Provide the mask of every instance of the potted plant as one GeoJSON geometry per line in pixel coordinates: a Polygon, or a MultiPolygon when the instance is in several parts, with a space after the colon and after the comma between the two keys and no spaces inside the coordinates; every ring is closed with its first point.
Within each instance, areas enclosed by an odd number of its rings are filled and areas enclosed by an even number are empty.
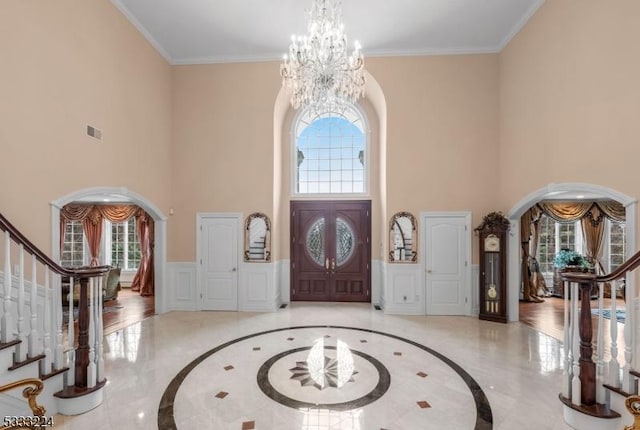
{"type": "Polygon", "coordinates": [[[554,259],[554,267],[558,269],[562,269],[576,271],[585,271],[590,270],[591,266],[587,259],[583,256],[577,252],[572,250],[566,249],[561,249],[556,255],[554,259]]]}
{"type": "Polygon", "coordinates": [[[555,296],[564,297],[564,289],[562,280],[560,274],[562,272],[570,271],[577,272],[586,272],[594,269],[586,257],[575,251],[568,249],[561,249],[556,255],[554,259],[554,270],[553,295],[555,296]]]}

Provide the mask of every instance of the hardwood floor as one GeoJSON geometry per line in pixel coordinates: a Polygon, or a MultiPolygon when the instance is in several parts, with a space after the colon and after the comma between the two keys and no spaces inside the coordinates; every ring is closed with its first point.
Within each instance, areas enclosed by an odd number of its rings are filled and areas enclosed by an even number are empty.
{"type": "Polygon", "coordinates": [[[119,291],[117,299],[109,301],[104,303],[103,323],[105,335],[109,334],[149,317],[155,315],[154,296],[140,296],[138,292],[134,292],[127,288],[123,288],[119,291]]]}
{"type": "MultiPolygon", "coordinates": [[[[545,297],[543,303],[519,302],[520,322],[529,326],[562,342],[564,341],[564,299],[555,297],[545,297]]],[[[609,319],[604,319],[603,330],[603,340],[605,359],[610,355],[611,339],[611,325],[609,319]]],[[[623,360],[624,356],[624,323],[618,323],[617,328],[618,361],[623,360]]],[[[594,349],[597,345],[598,333],[598,317],[594,315],[592,318],[594,349]]],[[[616,304],[617,309],[625,309],[625,302],[621,299],[617,299],[616,304]]],[[[611,299],[605,299],[603,309],[611,309],[611,299]]],[[[592,309],[597,308],[598,304],[597,300],[591,300],[591,305],[592,309]]]]}

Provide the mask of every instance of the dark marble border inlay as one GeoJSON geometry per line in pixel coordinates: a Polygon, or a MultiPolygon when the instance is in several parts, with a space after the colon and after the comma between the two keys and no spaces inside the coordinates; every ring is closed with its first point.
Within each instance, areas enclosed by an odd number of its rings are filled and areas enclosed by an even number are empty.
{"type": "Polygon", "coordinates": [[[224,343],[202,354],[187,365],[174,377],[165,390],[161,399],[158,412],[158,430],[177,430],[174,415],[174,404],[176,395],[181,384],[192,370],[212,355],[229,346],[242,341],[267,334],[289,330],[326,328],[351,330],[381,335],[407,343],[436,357],[453,369],[463,380],[471,392],[476,406],[477,415],[474,430],[493,430],[493,424],[492,411],[488,399],[479,384],[460,366],[442,354],[428,347],[411,340],[395,335],[374,330],[354,327],[323,325],[312,325],[308,326],[297,326],[274,329],[251,334],[224,343]]]}
{"type": "MultiPolygon", "coordinates": [[[[350,349],[351,353],[360,357],[368,361],[375,367],[378,372],[379,377],[378,382],[374,388],[368,393],[356,399],[342,403],[320,404],[300,401],[287,396],[281,393],[273,387],[268,377],[268,373],[272,366],[279,360],[288,355],[303,351],[311,350],[310,346],[288,350],[280,353],[272,357],[263,364],[260,368],[257,375],[257,383],[261,390],[271,399],[286,406],[296,409],[328,409],[338,411],[346,411],[362,407],[378,399],[384,395],[389,388],[391,378],[389,373],[385,366],[379,361],[373,357],[360,351],[350,349]]],[[[335,346],[324,346],[325,349],[336,350],[335,346]]]]}

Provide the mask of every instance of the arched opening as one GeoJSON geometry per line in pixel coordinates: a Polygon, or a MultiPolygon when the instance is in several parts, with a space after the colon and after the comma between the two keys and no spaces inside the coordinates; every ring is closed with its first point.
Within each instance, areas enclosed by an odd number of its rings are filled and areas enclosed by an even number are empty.
{"type": "MultiPolygon", "coordinates": [[[[290,260],[289,249],[290,224],[289,215],[289,203],[292,197],[291,172],[291,155],[292,128],[297,112],[291,107],[287,90],[281,87],[274,105],[273,209],[273,219],[272,256],[276,266],[278,282],[281,287],[281,297],[284,302],[288,302],[290,295],[289,265],[290,260]]],[[[381,269],[387,237],[386,226],[386,141],[386,129],[387,115],[386,102],[382,89],[375,79],[365,70],[366,86],[365,97],[357,103],[368,119],[371,130],[370,145],[372,154],[370,159],[372,174],[368,196],[371,200],[372,208],[372,225],[374,230],[372,236],[372,279],[371,302],[377,304],[382,285],[381,269]]]]}
{"type": "MultiPolygon", "coordinates": [[[[637,200],[615,190],[602,186],[584,183],[552,183],[531,193],[516,203],[508,213],[508,217],[511,223],[511,228],[509,238],[509,253],[507,266],[508,274],[508,312],[510,321],[519,321],[519,305],[521,277],[520,268],[521,248],[520,225],[520,218],[531,206],[546,199],[557,199],[561,197],[566,200],[576,199],[580,195],[586,195],[594,199],[611,199],[620,203],[625,207],[626,215],[626,259],[634,254],[636,250],[637,200]]],[[[632,278],[629,283],[633,282],[632,278]]]]}
{"type": "Polygon", "coordinates": [[[52,244],[51,255],[55,262],[60,260],[60,249],[58,245],[60,241],[60,210],[67,204],[74,202],[103,202],[107,199],[114,202],[135,204],[146,211],[153,219],[155,223],[154,238],[154,273],[155,285],[154,302],[156,315],[167,311],[167,292],[164,287],[166,259],[166,217],[155,204],[143,196],[124,187],[95,187],[81,190],[71,193],[51,202],[51,220],[52,244]]]}

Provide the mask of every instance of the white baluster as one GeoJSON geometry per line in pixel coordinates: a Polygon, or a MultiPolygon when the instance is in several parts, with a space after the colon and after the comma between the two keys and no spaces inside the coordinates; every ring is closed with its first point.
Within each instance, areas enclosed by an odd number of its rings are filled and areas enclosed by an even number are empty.
{"type": "MultiPolygon", "coordinates": [[[[625,291],[626,301],[626,315],[624,327],[624,336],[625,346],[624,350],[625,362],[623,368],[623,390],[629,393],[635,392],[634,381],[629,372],[631,369],[631,365],[633,358],[633,328],[635,324],[635,291],[631,291],[629,287],[632,283],[627,279],[625,291]]],[[[627,273],[627,278],[630,278],[631,274],[627,273]]]]}
{"type": "Polygon", "coordinates": [[[97,364],[97,382],[104,381],[104,365],[103,334],[103,286],[104,278],[102,275],[98,280],[97,314],[96,321],[96,342],[97,364]]]}
{"type": "Polygon", "coordinates": [[[611,352],[611,358],[608,364],[608,383],[614,387],[620,388],[621,384],[619,372],[620,366],[618,359],[618,349],[617,345],[618,327],[618,323],[616,315],[617,310],[616,289],[617,291],[615,280],[611,287],[611,314],[612,314],[610,322],[611,352]]]}
{"type": "Polygon", "coordinates": [[[89,361],[87,369],[87,387],[91,388],[96,385],[96,374],[95,351],[95,315],[96,311],[95,300],[95,286],[96,282],[94,282],[95,278],[89,278],[89,322],[88,333],[89,355],[89,361]]]}
{"type": "Polygon", "coordinates": [[[19,266],[18,273],[19,277],[17,311],[17,337],[20,342],[16,347],[14,359],[18,363],[26,360],[27,356],[27,330],[25,318],[25,297],[24,274],[24,245],[20,244],[19,249],[19,266]]]}
{"type": "Polygon", "coordinates": [[[42,362],[43,369],[41,373],[46,374],[50,373],[52,369],[51,334],[51,325],[52,321],[51,316],[51,304],[50,283],[51,273],[49,267],[45,265],[44,294],[44,300],[43,337],[43,343],[45,359],[42,362]]]}
{"type": "Polygon", "coordinates": [[[563,378],[563,387],[562,391],[565,398],[569,399],[571,394],[571,386],[572,370],[571,366],[572,358],[572,331],[571,320],[569,317],[570,312],[569,301],[570,294],[568,282],[563,281],[564,295],[564,349],[563,378]]]}
{"type": "Polygon", "coordinates": [[[68,330],[69,348],[67,354],[67,362],[66,366],[71,370],[67,374],[67,385],[75,385],[75,335],[74,328],[75,324],[74,309],[74,295],[75,281],[73,277],[70,277],[69,284],[69,293],[67,297],[69,317],[68,318],[68,330]]]}
{"type": "Polygon", "coordinates": [[[572,305],[572,326],[573,330],[572,349],[573,368],[572,389],[572,395],[571,400],[574,405],[581,405],[581,391],[580,370],[579,364],[580,350],[579,320],[578,301],[578,295],[579,291],[578,287],[578,283],[572,283],[571,286],[572,291],[571,295],[572,305]]]}
{"type": "Polygon", "coordinates": [[[62,322],[62,309],[61,286],[61,277],[59,274],[55,274],[54,280],[53,297],[53,326],[55,330],[55,342],[54,365],[56,370],[62,369],[64,367],[63,354],[63,345],[62,322]]]}
{"type": "Polygon", "coordinates": [[[10,255],[11,241],[9,232],[5,230],[4,265],[4,283],[3,314],[1,322],[0,338],[0,342],[5,343],[13,340],[13,333],[14,329],[13,324],[13,319],[11,313],[11,264],[10,255]]]}
{"type": "MultiPolygon", "coordinates": [[[[603,384],[605,383],[604,376],[604,366],[603,362],[604,354],[604,318],[603,314],[604,298],[604,284],[600,283],[598,286],[598,306],[599,312],[597,334],[596,369],[596,402],[603,404],[605,403],[605,392],[603,384]]],[[[612,320],[615,319],[615,312],[612,316],[612,320]]]]}
{"type": "Polygon", "coordinates": [[[41,353],[38,343],[38,334],[37,325],[38,321],[37,316],[37,292],[38,294],[37,275],[36,271],[37,269],[37,261],[36,256],[32,254],[31,259],[32,263],[31,268],[31,284],[30,307],[31,316],[30,320],[29,349],[28,353],[29,357],[34,357],[41,353]]]}

